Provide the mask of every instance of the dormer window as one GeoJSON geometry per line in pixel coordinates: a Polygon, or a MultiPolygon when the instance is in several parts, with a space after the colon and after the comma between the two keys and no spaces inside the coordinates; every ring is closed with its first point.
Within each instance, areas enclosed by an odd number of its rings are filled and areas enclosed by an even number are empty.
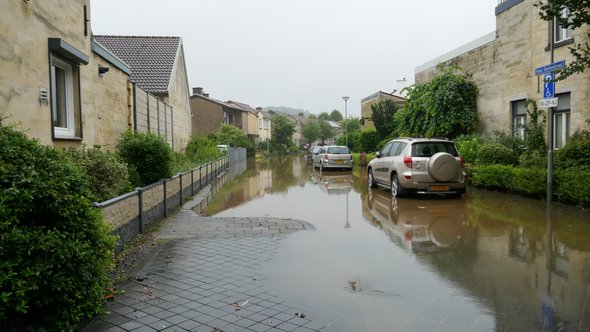
{"type": "MultiPolygon", "coordinates": [[[[562,27],[557,19],[555,19],[554,22],[554,43],[557,43],[569,40],[572,38],[572,29],[568,27],[562,27]]],[[[570,20],[570,11],[568,8],[564,8],[561,12],[561,18],[570,20]]]]}

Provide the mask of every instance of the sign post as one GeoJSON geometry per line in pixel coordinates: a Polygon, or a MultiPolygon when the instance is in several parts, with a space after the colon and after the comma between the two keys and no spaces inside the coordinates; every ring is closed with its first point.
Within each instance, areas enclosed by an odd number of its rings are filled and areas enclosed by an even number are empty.
{"type": "MultiPolygon", "coordinates": [[[[565,59],[554,63],[554,33],[553,29],[550,29],[550,64],[541,67],[535,68],[535,75],[539,76],[543,75],[544,84],[543,87],[543,101],[541,101],[541,107],[544,104],[548,106],[548,111],[547,122],[548,130],[547,173],[547,190],[546,197],[548,206],[548,210],[552,202],[553,172],[553,126],[552,124],[553,108],[557,106],[557,98],[555,98],[555,76],[554,72],[565,68],[565,59]]],[[[555,22],[553,18],[551,26],[554,26],[555,22]]]]}

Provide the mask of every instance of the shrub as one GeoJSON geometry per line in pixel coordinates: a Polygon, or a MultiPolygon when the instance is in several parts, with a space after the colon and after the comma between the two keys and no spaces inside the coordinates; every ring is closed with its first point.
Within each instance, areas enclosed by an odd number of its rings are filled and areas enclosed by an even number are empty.
{"type": "Polygon", "coordinates": [[[131,184],[129,181],[127,166],[123,163],[119,161],[113,153],[101,151],[98,147],[90,148],[83,147],[82,149],[77,149],[71,148],[66,150],[66,154],[72,161],[83,169],[88,179],[93,200],[98,201],[104,201],[122,194],[131,189],[131,184]]]}
{"type": "Polygon", "coordinates": [[[150,133],[134,132],[128,129],[121,137],[116,148],[117,153],[120,157],[129,167],[129,173],[132,174],[131,180],[136,179],[134,175],[136,173],[140,181],[131,183],[135,186],[144,186],[172,176],[173,166],[173,157],[172,150],[163,137],[150,133]]]}
{"type": "Polygon", "coordinates": [[[547,157],[546,152],[538,150],[534,150],[532,151],[527,151],[519,157],[519,164],[521,167],[538,168],[546,168],[547,164],[547,157]]]}
{"type": "Polygon", "coordinates": [[[495,164],[504,165],[516,165],[518,162],[518,155],[514,151],[507,147],[498,143],[489,142],[491,143],[486,143],[480,147],[477,156],[477,165],[491,165],[495,164]]]}
{"type": "Polygon", "coordinates": [[[454,139],[454,141],[459,151],[460,155],[464,158],[467,163],[473,163],[476,161],[478,152],[480,147],[480,143],[478,137],[475,135],[462,135],[454,139]]]}
{"type": "Polygon", "coordinates": [[[524,195],[538,197],[543,197],[546,193],[546,172],[544,169],[515,167],[508,165],[499,165],[478,165],[474,167],[471,173],[471,182],[474,186],[503,191],[524,195]]]}
{"type": "Polygon", "coordinates": [[[189,160],[197,165],[206,162],[216,159],[220,156],[217,146],[217,142],[209,137],[205,136],[193,136],[185,149],[185,153],[189,160]]]}
{"type": "Polygon", "coordinates": [[[491,138],[492,142],[500,144],[506,147],[515,152],[516,155],[521,155],[525,150],[525,148],[523,140],[510,134],[500,131],[493,131],[491,138]]]}
{"type": "Polygon", "coordinates": [[[3,126],[0,119],[0,205],[0,331],[73,331],[81,320],[92,317],[102,311],[106,292],[110,282],[108,270],[113,261],[114,238],[110,234],[110,229],[103,221],[99,211],[91,207],[89,184],[82,170],[61,152],[42,145],[10,127],[3,126]]]}
{"type": "Polygon", "coordinates": [[[570,168],[568,169],[560,169],[555,171],[555,184],[554,193],[560,201],[585,206],[590,206],[590,168],[570,168]]]}
{"type": "Polygon", "coordinates": [[[368,129],[360,132],[359,142],[359,146],[360,152],[375,152],[377,148],[377,144],[379,143],[378,138],[377,131],[374,129],[368,129]]]}
{"type": "Polygon", "coordinates": [[[556,152],[555,157],[555,162],[556,168],[583,167],[589,167],[590,163],[590,139],[586,139],[582,136],[573,136],[571,140],[563,147],[556,152]]]}

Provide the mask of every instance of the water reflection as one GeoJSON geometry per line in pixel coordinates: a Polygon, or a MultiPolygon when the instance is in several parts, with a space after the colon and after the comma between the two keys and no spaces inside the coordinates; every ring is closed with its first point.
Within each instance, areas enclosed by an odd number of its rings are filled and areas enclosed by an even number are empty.
{"type": "Polygon", "coordinates": [[[556,204],[548,211],[544,202],[500,193],[472,190],[462,199],[422,197],[393,199],[386,189],[367,190],[365,171],[315,173],[302,158],[293,157],[249,162],[247,171],[226,185],[214,198],[207,213],[222,216],[262,216],[285,217],[305,220],[315,225],[319,232],[295,234],[286,239],[278,256],[268,265],[269,283],[276,282],[276,291],[293,303],[314,305],[342,320],[353,320],[357,330],[388,331],[392,325],[401,331],[413,329],[418,322],[435,322],[434,326],[416,330],[524,330],[561,331],[590,330],[590,219],[588,211],[556,204]],[[359,296],[364,294],[388,294],[388,296],[359,296]],[[339,318],[338,312],[347,313],[339,318]]]}
{"type": "Polygon", "coordinates": [[[401,247],[415,253],[433,252],[451,248],[461,239],[465,222],[465,200],[461,199],[432,198],[424,199],[397,199],[393,197],[386,191],[368,189],[367,204],[369,215],[365,216],[370,218],[385,232],[392,242],[401,247]]]}
{"type": "Polygon", "coordinates": [[[317,184],[323,192],[332,195],[339,195],[346,194],[350,192],[353,186],[353,179],[352,172],[348,171],[344,172],[328,171],[319,172],[314,170],[310,176],[313,183],[317,184]]]}

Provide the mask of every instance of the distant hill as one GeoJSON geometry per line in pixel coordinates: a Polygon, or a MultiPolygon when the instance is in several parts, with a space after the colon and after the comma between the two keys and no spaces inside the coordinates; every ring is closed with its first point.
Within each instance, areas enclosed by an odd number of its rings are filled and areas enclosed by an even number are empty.
{"type": "Polygon", "coordinates": [[[280,106],[270,106],[266,107],[263,107],[263,110],[266,111],[272,110],[274,111],[292,115],[296,116],[300,113],[304,113],[305,117],[308,117],[310,113],[309,111],[300,109],[296,109],[288,107],[280,106]]]}

